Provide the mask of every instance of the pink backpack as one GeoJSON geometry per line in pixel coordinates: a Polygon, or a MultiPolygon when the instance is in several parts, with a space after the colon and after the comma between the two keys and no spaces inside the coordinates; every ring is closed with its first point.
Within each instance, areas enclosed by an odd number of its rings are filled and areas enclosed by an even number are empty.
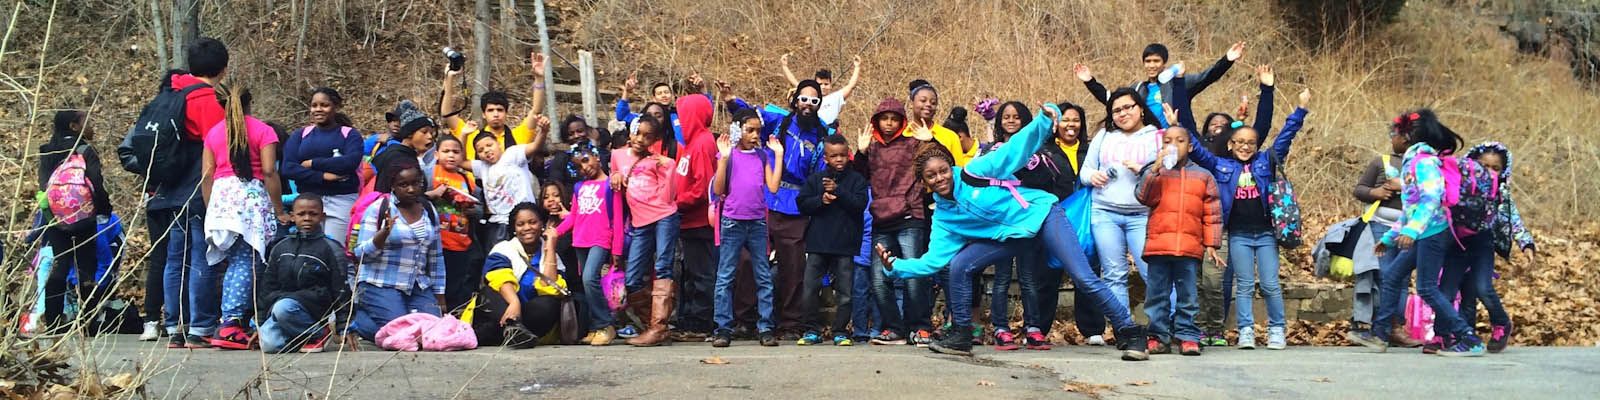
{"type": "Polygon", "coordinates": [[[94,188],[85,173],[86,169],[85,159],[78,149],[74,149],[72,153],[51,173],[44,191],[49,201],[49,208],[58,221],[64,224],[72,224],[93,216],[95,212],[93,198],[94,188]]]}
{"type": "Polygon", "coordinates": [[[421,350],[438,352],[447,351],[469,350],[477,348],[477,338],[470,326],[450,315],[440,317],[424,313],[412,313],[400,317],[390,322],[380,329],[375,336],[375,341],[382,348],[386,350],[414,352],[421,350]]]}

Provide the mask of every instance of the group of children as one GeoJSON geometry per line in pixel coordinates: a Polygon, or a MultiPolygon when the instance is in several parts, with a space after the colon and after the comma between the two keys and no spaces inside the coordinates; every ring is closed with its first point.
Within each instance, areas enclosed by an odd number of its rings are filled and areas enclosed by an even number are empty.
{"type": "MultiPolygon", "coordinates": [[[[939,91],[925,79],[910,82],[906,100],[884,98],[851,144],[840,131],[839,111],[858,78],[830,94],[832,73],[797,81],[785,105],[751,106],[718,80],[715,97],[696,74],[679,96],[666,84],[654,85],[650,102],[635,115],[625,101],[638,81],[629,77],[612,126],[602,129],[575,115],[559,123],[558,146],[546,146],[552,123],[543,116],[543,58],[531,54],[533,93],[528,117],[509,125],[505,94],[483,95],[479,123],[454,116],[456,70],[448,71],[437,121],[407,100],[385,115],[389,129],[364,136],[350,127],[337,90],[320,88],[309,98],[310,125],[292,131],[250,117],[248,89],[221,86],[228,54],[220,42],[203,38],[188,50],[190,69],[163,83],[162,92],[186,96],[184,145],[198,147],[199,162],[149,186],[151,228],[163,290],[145,301],[165,302],[165,311],[147,317],[145,341],[169,333],[172,346],[316,352],[340,331],[371,341],[406,314],[458,315],[482,344],[527,347],[540,343],[652,346],[689,341],[728,347],[736,337],[752,336],[764,347],[789,339],[800,345],[911,344],[968,356],[985,331],[973,322],[983,271],[994,265],[992,340],[996,350],[1047,349],[1062,277],[1074,282],[1079,330],[1101,346],[1108,321],[1124,360],[1145,360],[1151,354],[1200,355],[1202,346],[1227,346],[1223,328],[1231,283],[1241,349],[1257,346],[1252,304],[1259,284],[1268,311],[1267,349],[1287,347],[1278,250],[1296,221],[1286,216],[1284,161],[1308,114],[1311,93],[1304,90],[1270,148],[1262,149],[1271,124],[1275,75],[1268,65],[1257,68],[1261,97],[1253,126],[1216,112],[1198,126],[1190,102],[1244,54],[1241,42],[1202,74],[1187,75],[1159,43],[1144,50],[1145,79],[1109,93],[1082,64],[1073,72],[1105,107],[1105,120],[1093,128],[1083,107],[1067,101],[1043,104],[1036,114],[1021,102],[984,101],[974,109],[992,124],[994,143],[983,143],[968,129],[963,106],[938,125],[939,91]],[[1127,280],[1130,265],[1144,278],[1146,327],[1132,321],[1127,280]],[[1012,275],[1022,288],[1023,326],[1012,326],[1006,313],[1012,275]],[[712,128],[715,100],[722,100],[733,121],[723,133],[712,128]],[[932,326],[936,287],[945,294],[946,328],[932,326]],[[820,310],[830,291],[835,308],[831,321],[820,310]]],[[[1386,179],[1364,195],[1385,203],[1381,252],[1388,251],[1376,327],[1391,322],[1411,269],[1418,269],[1418,290],[1439,313],[1440,354],[1480,355],[1484,349],[1470,322],[1478,298],[1490,309],[1495,351],[1509,341],[1511,325],[1492,288],[1493,250],[1506,255],[1513,239],[1531,256],[1532,245],[1507,191],[1510,155],[1503,145],[1485,144],[1457,160],[1458,137],[1425,109],[1397,118],[1391,137],[1400,161],[1384,165],[1386,179]],[[1492,202],[1487,222],[1456,230],[1449,212],[1481,198],[1492,202]],[[1480,164],[1493,182],[1485,194],[1445,196],[1466,183],[1480,164]],[[1459,290],[1464,297],[1458,314],[1446,299],[1459,290]]],[[[41,189],[75,207],[56,208],[50,245],[70,249],[86,237],[81,217],[111,213],[82,113],[57,116],[57,133],[41,152],[41,189]]],[[[1350,339],[1374,347],[1399,339],[1373,328],[1350,339]]],[[[95,265],[68,249],[59,258],[95,265]]],[[[51,275],[50,301],[65,297],[51,275]]],[[[46,313],[46,324],[65,327],[58,314],[46,313]]]]}

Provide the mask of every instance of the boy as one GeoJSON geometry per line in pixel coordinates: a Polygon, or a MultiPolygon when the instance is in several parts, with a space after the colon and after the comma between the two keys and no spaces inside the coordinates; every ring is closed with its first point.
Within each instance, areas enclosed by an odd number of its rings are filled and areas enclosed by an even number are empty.
{"type": "MultiPolygon", "coordinates": [[[[478,157],[472,161],[472,173],[481,178],[484,189],[484,196],[490,216],[484,230],[484,243],[496,243],[506,238],[509,214],[517,203],[538,201],[534,188],[539,187],[538,182],[529,169],[529,160],[537,157],[543,147],[543,139],[549,129],[549,120],[543,116],[535,116],[539,133],[533,144],[522,144],[503,149],[496,135],[478,135],[472,145],[478,157]]],[[[469,150],[468,159],[473,158],[469,150]]]]}
{"type": "MultiPolygon", "coordinates": [[[[1173,93],[1171,77],[1161,78],[1162,72],[1168,68],[1169,53],[1167,47],[1159,43],[1151,43],[1145,47],[1141,55],[1144,80],[1130,84],[1137,92],[1158,121],[1162,129],[1177,121],[1168,121],[1163,111],[1164,102],[1169,101],[1173,93]]],[[[1188,95],[1197,97],[1202,91],[1222,77],[1233,64],[1241,57],[1245,47],[1245,42],[1235,42],[1228,50],[1223,58],[1218,60],[1213,66],[1201,72],[1199,77],[1186,78],[1188,95]]],[[[1073,69],[1076,75],[1096,99],[1103,103],[1109,103],[1107,88],[1095,79],[1090,68],[1083,64],[1076,64],[1073,69]]]]}
{"type": "Polygon", "coordinates": [[[811,219],[806,231],[807,268],[802,304],[811,317],[809,330],[798,340],[798,345],[809,345],[821,342],[820,330],[823,323],[818,309],[823,273],[831,273],[836,307],[831,327],[834,346],[849,346],[853,344],[846,329],[850,319],[854,266],[853,259],[860,251],[860,240],[863,223],[862,213],[867,207],[867,182],[859,173],[846,168],[851,152],[848,144],[841,135],[831,135],[824,138],[824,158],[827,170],[809,177],[796,202],[800,211],[811,219]]]}
{"type": "Polygon", "coordinates": [[[674,184],[678,189],[675,200],[681,216],[679,237],[683,256],[682,276],[680,280],[681,296],[675,327],[678,331],[673,336],[675,341],[704,342],[713,330],[714,309],[713,303],[718,258],[710,206],[709,187],[716,170],[716,158],[719,151],[717,140],[709,129],[713,113],[711,100],[704,96],[689,95],[677,99],[678,116],[682,122],[681,130],[686,141],[679,151],[674,184]]]}
{"type": "Polygon", "coordinates": [[[1151,324],[1147,346],[1151,354],[1170,354],[1168,344],[1175,336],[1181,341],[1181,355],[1200,356],[1200,332],[1194,321],[1198,312],[1196,277],[1202,256],[1210,256],[1220,265],[1226,265],[1215,252],[1220,245],[1222,232],[1221,203],[1216,181],[1208,171],[1188,161],[1187,156],[1192,148],[1188,131],[1180,126],[1165,130],[1162,140],[1164,147],[1158,154],[1157,160],[1142,171],[1137,194],[1139,201],[1152,209],[1149,217],[1146,248],[1142,256],[1148,265],[1145,312],[1151,324]],[[1171,296],[1176,289],[1177,312],[1172,311],[1171,296]]]}
{"type": "Polygon", "coordinates": [[[345,274],[349,264],[343,246],[322,233],[322,225],[325,218],[321,196],[309,193],[297,196],[288,215],[298,230],[271,246],[268,256],[270,262],[261,270],[257,319],[262,349],[266,353],[291,352],[296,348],[303,353],[321,352],[331,332],[326,327],[332,313],[350,300],[350,293],[345,274]]]}
{"type": "MultiPolygon", "coordinates": [[[[920,256],[925,250],[929,226],[927,209],[924,205],[924,189],[913,164],[921,141],[906,136],[906,109],[900,101],[893,98],[884,98],[871,119],[872,127],[865,129],[856,142],[862,153],[856,157],[859,172],[866,176],[873,191],[873,198],[869,206],[872,219],[872,242],[889,248],[902,258],[920,256]]],[[[877,257],[872,257],[871,279],[872,293],[880,316],[879,331],[871,340],[872,345],[903,345],[907,343],[908,327],[895,293],[896,281],[882,272],[883,266],[877,257]]],[[[912,278],[903,282],[906,292],[906,310],[928,309],[932,303],[929,278],[912,278]]]]}
{"type": "Polygon", "coordinates": [[[741,248],[750,252],[760,318],[757,323],[761,346],[771,347],[779,345],[774,333],[774,302],[772,269],[767,260],[766,197],[777,192],[783,171],[784,148],[775,136],[767,141],[771,154],[757,147],[762,130],[762,117],[752,109],[742,109],[735,113],[734,119],[739,122],[739,139],[736,152],[729,134],[717,142],[719,154],[712,187],[716,195],[723,198],[721,220],[722,234],[714,292],[716,329],[713,340],[713,347],[727,347],[731,344],[734,320],[732,284],[741,248]]]}
{"type": "Polygon", "coordinates": [[[535,123],[548,124],[547,117],[543,123],[536,118],[543,115],[545,97],[544,70],[544,59],[537,49],[530,54],[533,83],[528,114],[514,127],[507,126],[508,114],[511,104],[505,92],[493,91],[484,94],[480,101],[482,129],[477,129],[476,125],[467,123],[457,115],[462,111],[455,107],[456,89],[455,85],[456,77],[466,70],[448,70],[443,86],[444,95],[439,108],[444,130],[454,135],[469,145],[465,155],[467,160],[479,160],[476,146],[480,138],[489,137],[498,138],[497,144],[506,149],[520,144],[535,143],[535,148],[542,149],[548,130],[542,129],[535,134],[535,123]]]}

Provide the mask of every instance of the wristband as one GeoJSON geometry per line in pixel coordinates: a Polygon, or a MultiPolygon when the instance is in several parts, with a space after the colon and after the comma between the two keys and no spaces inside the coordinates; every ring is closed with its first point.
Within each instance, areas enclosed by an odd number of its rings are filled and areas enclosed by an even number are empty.
{"type": "Polygon", "coordinates": [[[536,83],[531,86],[535,90],[542,90],[546,89],[546,85],[542,83],[536,83]]]}

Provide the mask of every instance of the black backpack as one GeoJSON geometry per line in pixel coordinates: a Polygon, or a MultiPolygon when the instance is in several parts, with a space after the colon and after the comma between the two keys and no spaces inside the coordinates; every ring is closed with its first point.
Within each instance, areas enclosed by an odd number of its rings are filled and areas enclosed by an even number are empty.
{"type": "Polygon", "coordinates": [[[147,178],[146,187],[154,187],[180,178],[185,174],[175,173],[190,167],[194,159],[199,158],[199,154],[194,154],[193,147],[181,144],[184,140],[187,96],[193,91],[211,86],[204,83],[198,83],[176,90],[164,89],[143,108],[136,122],[117,149],[118,158],[124,170],[147,178]]]}

